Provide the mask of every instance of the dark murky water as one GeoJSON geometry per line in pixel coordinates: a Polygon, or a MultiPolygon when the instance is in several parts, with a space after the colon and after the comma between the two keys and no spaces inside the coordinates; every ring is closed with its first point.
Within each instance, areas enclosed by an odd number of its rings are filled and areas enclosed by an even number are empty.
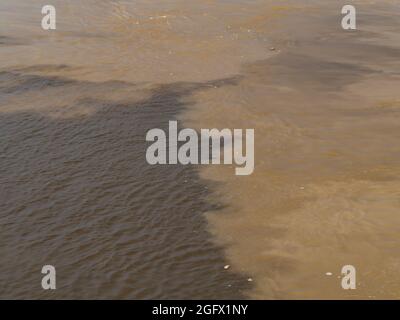
{"type": "Polygon", "coordinates": [[[91,110],[90,116],[56,118],[27,111],[5,113],[0,117],[1,147],[1,220],[2,230],[1,297],[14,298],[56,297],[61,298],[239,298],[245,285],[241,278],[223,270],[224,260],[222,250],[213,244],[207,231],[203,212],[216,207],[205,200],[210,190],[200,182],[195,168],[180,166],[149,166],[145,160],[146,143],[144,139],[147,131],[157,127],[162,128],[184,108],[183,98],[199,88],[225,84],[221,82],[198,84],[183,83],[160,86],[146,92],[146,98],[137,102],[122,101],[118,102],[98,98],[98,92],[104,90],[141,90],[133,84],[113,82],[97,83],[78,81],[57,77],[29,76],[29,70],[1,72],[1,93],[5,98],[19,94],[32,95],[39,91],[54,100],[62,88],[63,97],[81,92],[77,101],[63,102],[73,109],[74,105],[91,110]],[[50,293],[40,289],[41,270],[42,264],[52,264],[58,269],[58,290],[50,293]]]}

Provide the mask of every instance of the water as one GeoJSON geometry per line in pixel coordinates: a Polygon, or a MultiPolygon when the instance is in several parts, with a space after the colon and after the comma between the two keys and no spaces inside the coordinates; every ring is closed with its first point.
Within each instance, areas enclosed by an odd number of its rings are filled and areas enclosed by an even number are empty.
{"type": "Polygon", "coordinates": [[[1,169],[0,298],[268,298],[398,298],[400,291],[398,237],[399,227],[399,106],[400,44],[397,18],[398,2],[358,2],[358,32],[345,32],[340,27],[340,6],[335,0],[322,3],[314,1],[56,1],[57,31],[45,32],[40,28],[40,1],[3,1],[0,5],[0,127],[1,169]],[[178,118],[181,126],[197,128],[254,128],[256,133],[256,170],[250,177],[235,177],[233,167],[148,166],[145,160],[145,133],[152,128],[166,128],[169,120],[178,118]],[[57,269],[57,291],[48,293],[40,289],[41,266],[52,263],[57,269]],[[344,291],[340,286],[340,269],[345,263],[357,267],[357,291],[344,291]]]}

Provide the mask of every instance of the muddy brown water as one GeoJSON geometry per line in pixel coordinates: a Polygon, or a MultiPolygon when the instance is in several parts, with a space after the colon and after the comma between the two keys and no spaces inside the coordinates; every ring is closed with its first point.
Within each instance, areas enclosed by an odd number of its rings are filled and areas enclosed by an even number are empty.
{"type": "Polygon", "coordinates": [[[238,298],[276,299],[321,298],[398,298],[400,293],[400,256],[398,235],[400,230],[399,176],[400,46],[399,5],[397,1],[355,2],[358,11],[358,31],[343,31],[340,26],[342,1],[192,1],[54,1],[57,12],[57,31],[43,31],[40,26],[41,1],[1,1],[0,13],[0,298],[120,298],[124,299],[185,298],[233,299],[238,298]],[[145,159],[145,133],[152,128],[167,128],[168,121],[178,119],[181,127],[204,128],[255,128],[255,172],[249,177],[236,177],[232,166],[149,166],[145,159]],[[41,266],[53,264],[57,271],[57,289],[51,293],[40,289],[41,266]],[[344,291],[340,285],[340,269],[348,263],[357,268],[357,290],[344,291]]]}

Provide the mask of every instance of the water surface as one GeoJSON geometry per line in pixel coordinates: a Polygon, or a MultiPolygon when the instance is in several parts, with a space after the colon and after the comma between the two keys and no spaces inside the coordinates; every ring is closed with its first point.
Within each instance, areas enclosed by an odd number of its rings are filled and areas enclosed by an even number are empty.
{"type": "Polygon", "coordinates": [[[115,1],[54,1],[57,12],[57,31],[41,30],[41,1],[3,1],[0,5],[0,171],[0,298],[122,298],[126,299],[183,298],[399,298],[399,261],[399,111],[400,49],[397,1],[355,2],[358,12],[358,31],[341,30],[341,1],[115,1]],[[149,166],[145,161],[145,134],[150,128],[165,128],[173,119],[179,119],[181,127],[206,128],[254,128],[256,141],[256,169],[252,176],[235,177],[233,167],[149,166]],[[48,293],[40,289],[41,266],[52,263],[57,269],[57,291],[48,293]],[[348,263],[357,267],[357,291],[343,291],[340,286],[340,268],[348,263]]]}

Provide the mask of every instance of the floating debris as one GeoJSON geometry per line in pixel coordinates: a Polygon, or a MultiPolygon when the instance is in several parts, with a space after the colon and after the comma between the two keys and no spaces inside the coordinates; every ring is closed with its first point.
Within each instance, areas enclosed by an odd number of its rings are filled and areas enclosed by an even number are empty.
{"type": "Polygon", "coordinates": [[[230,268],[230,265],[225,265],[224,268],[226,270],[230,268]]]}

